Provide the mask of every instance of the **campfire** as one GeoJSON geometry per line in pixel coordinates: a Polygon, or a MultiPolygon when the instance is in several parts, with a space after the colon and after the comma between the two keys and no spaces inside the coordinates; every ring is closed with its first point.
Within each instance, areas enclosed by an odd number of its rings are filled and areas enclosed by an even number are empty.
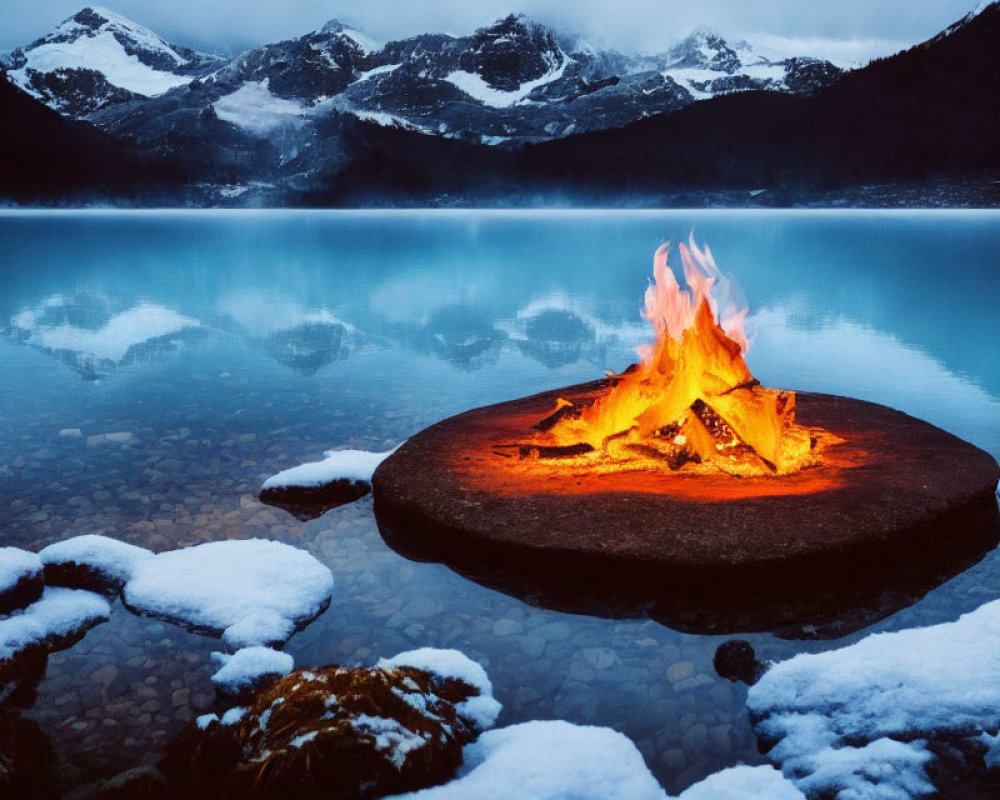
{"type": "Polygon", "coordinates": [[[594,381],[466,411],[415,434],[381,463],[372,476],[373,506],[385,541],[408,557],[443,561],[491,586],[568,610],[618,602],[686,629],[746,630],[838,619],[864,597],[859,619],[886,607],[886,597],[915,597],[983,556],[1000,538],[1000,518],[995,493],[1000,467],[990,455],[948,433],[897,410],[847,397],[765,388],[751,374],[744,359],[748,344],[743,328],[746,309],[708,251],[692,244],[679,247],[686,289],[667,267],[667,247],[658,249],[643,312],[657,334],[636,365],[594,381]]]}
{"type": "Polygon", "coordinates": [[[667,263],[668,245],[661,246],[654,256],[654,280],[646,291],[643,315],[653,326],[656,340],[640,349],[641,362],[607,378],[612,388],[601,396],[573,401],[560,396],[551,411],[534,425],[531,440],[496,446],[498,455],[514,449],[521,459],[571,459],[575,465],[598,471],[661,470],[726,474],[743,477],[788,475],[818,462],[825,447],[841,440],[824,430],[795,423],[795,393],[762,387],[749,371],[744,359],[749,344],[743,328],[747,307],[739,307],[731,281],[719,270],[708,248],[700,249],[693,243],[679,247],[687,289],[681,287],[667,263]]]}

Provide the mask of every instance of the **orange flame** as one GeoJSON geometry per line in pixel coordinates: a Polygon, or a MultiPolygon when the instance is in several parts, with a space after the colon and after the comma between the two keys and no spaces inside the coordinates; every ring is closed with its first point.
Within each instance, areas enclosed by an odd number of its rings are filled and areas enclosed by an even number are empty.
{"type": "Polygon", "coordinates": [[[640,349],[641,363],[612,378],[613,388],[588,407],[576,407],[566,401],[559,402],[548,435],[557,447],[590,446],[596,469],[617,469],[623,466],[718,471],[741,476],[788,474],[815,462],[819,449],[836,437],[794,423],[795,394],[761,387],[747,367],[742,355],[749,346],[742,326],[748,309],[736,305],[733,288],[717,267],[708,248],[701,250],[692,241],[690,247],[679,245],[688,290],[681,288],[667,264],[668,244],[657,249],[654,259],[654,281],[646,291],[643,316],[654,325],[655,342],[640,349]]]}

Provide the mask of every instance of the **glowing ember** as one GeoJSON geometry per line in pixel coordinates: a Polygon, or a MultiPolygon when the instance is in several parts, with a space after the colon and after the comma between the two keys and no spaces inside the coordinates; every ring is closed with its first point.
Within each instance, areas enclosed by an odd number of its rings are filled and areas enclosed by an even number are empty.
{"type": "Polygon", "coordinates": [[[667,264],[667,244],[658,249],[654,259],[654,281],[646,291],[643,316],[653,324],[657,340],[640,349],[641,363],[609,379],[614,387],[587,407],[561,399],[551,414],[534,426],[543,434],[521,449],[521,456],[585,459],[597,470],[644,468],[723,472],[739,476],[784,475],[814,463],[824,446],[839,440],[827,432],[795,424],[795,393],[765,388],[750,374],[743,357],[748,345],[743,326],[747,308],[736,306],[730,284],[717,267],[708,248],[701,250],[693,243],[679,247],[688,290],[680,287],[667,264]]]}

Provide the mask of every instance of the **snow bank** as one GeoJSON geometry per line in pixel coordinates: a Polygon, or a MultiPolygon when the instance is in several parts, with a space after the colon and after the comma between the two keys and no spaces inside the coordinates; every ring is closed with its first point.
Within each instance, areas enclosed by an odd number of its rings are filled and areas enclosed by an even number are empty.
{"type": "Polygon", "coordinates": [[[460,716],[482,731],[493,726],[503,706],[493,697],[493,686],[483,667],[457,650],[426,647],[401,653],[389,659],[380,659],[376,666],[381,669],[392,669],[403,666],[407,666],[427,671],[444,678],[453,678],[463,681],[479,691],[479,695],[456,704],[455,709],[460,716]]]}
{"type": "Polygon", "coordinates": [[[228,644],[235,647],[284,643],[298,625],[316,616],[328,604],[333,588],[333,578],[329,569],[307,552],[279,542],[254,539],[214,542],[156,555],[136,563],[132,579],[123,587],[123,600],[132,609],[191,627],[221,633],[228,644]]]}
{"type": "Polygon", "coordinates": [[[826,793],[842,798],[892,798],[918,796],[934,792],[923,768],[933,757],[927,747],[927,737],[949,735],[975,738],[1000,728],[1000,601],[994,601],[952,623],[898,632],[872,635],[849,647],[818,654],[802,654],[771,668],[749,692],[747,705],[761,720],[755,725],[758,735],[777,742],[770,755],[805,793],[826,793]]]}
{"type": "Polygon", "coordinates": [[[30,579],[40,574],[43,568],[42,561],[37,554],[14,547],[0,547],[0,596],[11,590],[23,579],[30,579]]]}
{"type": "Polygon", "coordinates": [[[238,127],[255,136],[265,137],[286,124],[302,125],[305,108],[299,102],[280,98],[272,94],[269,89],[269,78],[258,82],[246,82],[235,91],[222,97],[213,104],[217,117],[238,127]]]}
{"type": "MultiPolygon", "coordinates": [[[[668,796],[649,771],[638,750],[627,737],[609,728],[576,725],[563,721],[533,721],[487,732],[464,748],[464,765],[456,779],[446,784],[392,797],[413,800],[508,800],[515,797],[522,800],[668,800],[668,796]]],[[[776,770],[770,767],[739,766],[716,773],[681,794],[679,800],[804,800],[804,796],[776,770]]]]}
{"type": "Polygon", "coordinates": [[[769,800],[805,800],[805,795],[798,789],[777,770],[768,766],[753,767],[742,765],[723,770],[707,777],[680,794],[677,800],[769,800]]]}
{"type": "Polygon", "coordinates": [[[561,721],[533,721],[483,733],[478,739],[464,748],[464,765],[458,778],[446,784],[399,796],[423,800],[508,800],[513,797],[523,800],[554,800],[565,798],[576,800],[665,800],[665,793],[647,769],[641,755],[632,742],[623,735],[608,728],[575,725],[561,721]]]}
{"type": "Polygon", "coordinates": [[[219,670],[211,676],[211,681],[218,687],[232,694],[236,694],[257,684],[261,678],[268,676],[282,676],[291,673],[295,662],[291,655],[266,647],[254,646],[241,649],[231,655],[218,652],[212,652],[212,660],[221,665],[219,670]]]}
{"type": "Polygon", "coordinates": [[[110,606],[105,598],[88,591],[49,587],[45,589],[42,598],[24,610],[0,620],[0,660],[10,658],[29,646],[41,644],[50,639],[70,636],[109,618],[110,606]]]}
{"type": "Polygon", "coordinates": [[[85,534],[52,544],[41,550],[39,554],[42,563],[46,565],[58,565],[74,563],[87,567],[121,584],[131,579],[139,563],[154,556],[149,550],[97,534],[85,534]]]}
{"type": "Polygon", "coordinates": [[[380,453],[357,450],[342,450],[338,451],[325,451],[323,461],[306,463],[283,471],[266,479],[262,485],[262,490],[292,487],[317,487],[340,480],[348,480],[358,482],[370,482],[372,474],[381,462],[391,454],[392,450],[380,453]]]}

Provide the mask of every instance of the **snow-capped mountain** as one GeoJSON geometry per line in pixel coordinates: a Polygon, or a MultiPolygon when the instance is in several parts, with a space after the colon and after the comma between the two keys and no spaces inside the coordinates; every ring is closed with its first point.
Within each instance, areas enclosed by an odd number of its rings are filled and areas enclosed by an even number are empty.
{"type": "Polygon", "coordinates": [[[64,21],[44,37],[25,47],[14,50],[8,57],[8,78],[19,87],[67,116],[82,117],[107,105],[156,96],[208,73],[225,63],[223,59],[169,43],[145,27],[103,8],[88,7],[64,21]]]}
{"type": "MultiPolygon", "coordinates": [[[[759,43],[731,42],[703,28],[656,55],[633,56],[592,46],[522,16],[510,16],[464,37],[430,33],[381,44],[336,20],[302,37],[260,47],[224,61],[186,51],[111,13],[86,9],[0,65],[0,106],[32,122],[7,128],[7,150],[28,166],[0,174],[21,198],[67,183],[50,165],[61,152],[77,154],[59,162],[81,187],[130,187],[137,182],[169,203],[260,205],[360,205],[394,203],[542,202],[578,191],[591,203],[613,196],[670,196],[688,203],[691,191],[789,185],[804,189],[934,175],[980,176],[995,168],[995,54],[1000,2],[986,2],[937,36],[902,53],[844,72],[828,61],[780,51],[787,43],[764,36],[759,43]],[[119,77],[142,66],[164,82],[142,86],[119,77]],[[100,130],[61,119],[18,88],[18,84],[66,116],[80,116],[100,130]]],[[[991,183],[981,190],[990,199],[997,191],[991,183]]]]}
{"type": "Polygon", "coordinates": [[[828,61],[802,56],[794,56],[778,59],[768,58],[758,52],[750,42],[743,41],[730,45],[718,34],[702,27],[670,49],[666,55],[666,63],[663,72],[689,91],[695,99],[703,99],[725,93],[758,89],[787,92],[795,94],[809,94],[834,82],[843,71],[828,61]]]}
{"type": "Polygon", "coordinates": [[[951,35],[957,31],[962,29],[989,8],[996,6],[1000,6],[1000,0],[980,0],[976,7],[962,18],[949,26],[936,36],[918,46],[924,47],[951,35]]]}
{"type": "Polygon", "coordinates": [[[511,15],[466,37],[426,34],[382,45],[336,20],[299,38],[252,49],[227,62],[170,44],[147,29],[107,10],[87,8],[61,24],[50,35],[14,53],[9,79],[65,115],[85,116],[110,131],[146,139],[143,120],[163,132],[157,109],[203,111],[257,139],[309,128],[320,117],[346,113],[365,120],[493,144],[547,139],[577,132],[615,127],[725,92],[758,89],[805,93],[835,80],[840,70],[828,63],[805,58],[773,62],[754,54],[747,45],[732,47],[711,31],[700,30],[661,56],[641,59],[565,41],[554,31],[526,17],[511,15]]]}
{"type": "Polygon", "coordinates": [[[336,20],[300,37],[255,48],[227,60],[172,44],[146,28],[108,10],[90,7],[63,22],[45,37],[12,53],[7,79],[65,116],[87,120],[152,162],[173,163],[189,183],[224,186],[213,201],[227,203],[267,202],[271,191],[303,192],[350,165],[367,138],[364,127],[373,123],[476,144],[512,146],[619,127],[725,93],[756,89],[805,95],[838,79],[841,71],[830,63],[804,57],[769,61],[744,42],[733,46],[711,31],[701,29],[660,55],[639,57],[593,47],[521,15],[510,15],[465,37],[431,33],[383,44],[336,20]]]}

